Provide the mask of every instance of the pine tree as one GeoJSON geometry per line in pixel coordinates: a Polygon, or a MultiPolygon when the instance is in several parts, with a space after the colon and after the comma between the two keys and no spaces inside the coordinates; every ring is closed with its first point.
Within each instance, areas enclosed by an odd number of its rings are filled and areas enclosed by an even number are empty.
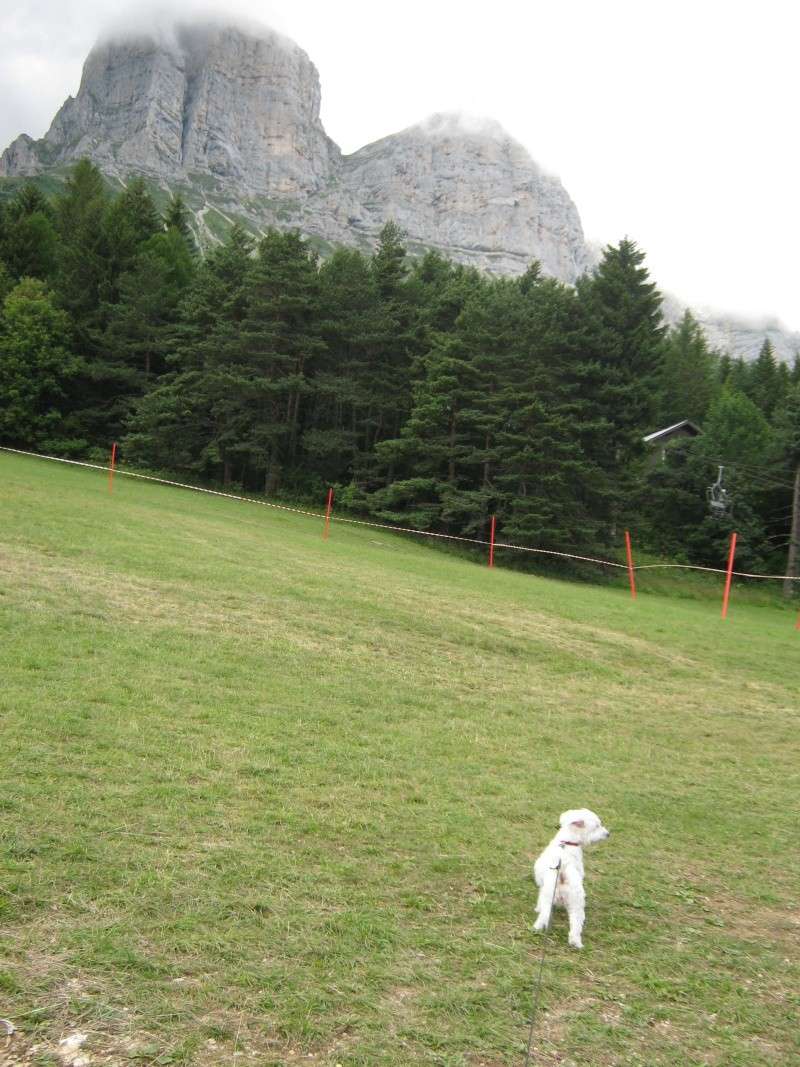
{"type": "Polygon", "coordinates": [[[132,269],[137,256],[149,240],[163,231],[163,224],[143,179],[134,177],[123,191],[107,208],[103,224],[107,257],[107,273],[106,284],[101,295],[107,305],[115,304],[119,295],[118,281],[121,275],[132,269]]]}
{"type": "Polygon", "coordinates": [[[757,405],[769,420],[781,399],[782,379],[770,340],[766,337],[757,357],[749,370],[747,394],[757,405]]]}
{"type": "Polygon", "coordinates": [[[544,279],[529,273],[520,280],[524,313],[514,352],[504,371],[504,421],[498,435],[497,474],[499,527],[506,538],[541,547],[589,546],[595,543],[598,532],[597,506],[603,480],[595,462],[585,454],[581,442],[592,414],[582,396],[584,371],[582,318],[575,291],[551,279],[544,279]]]}
{"type": "Polygon", "coordinates": [[[661,426],[671,425],[685,419],[701,424],[717,389],[717,373],[714,354],[709,350],[703,331],[688,309],[680,323],[669,332],[663,346],[663,356],[659,374],[660,386],[660,408],[658,420],[661,426]]]}
{"type": "Polygon", "coordinates": [[[316,254],[308,248],[297,231],[286,233],[271,231],[261,242],[252,272],[247,310],[242,326],[244,348],[242,363],[229,367],[230,387],[236,390],[243,388],[248,399],[249,427],[238,447],[239,453],[246,453],[252,469],[264,472],[266,493],[274,493],[279,487],[283,470],[297,463],[303,403],[309,396],[315,363],[324,346],[321,334],[320,286],[316,254]]]}
{"type": "Polygon", "coordinates": [[[380,301],[376,281],[369,261],[357,250],[339,249],[322,264],[319,273],[320,331],[325,346],[316,361],[312,405],[306,416],[302,444],[309,461],[328,484],[351,481],[368,453],[368,437],[372,423],[372,385],[369,372],[378,326],[380,301]]]}
{"type": "Polygon", "coordinates": [[[230,423],[227,398],[221,393],[219,366],[241,359],[242,329],[248,306],[250,277],[253,267],[253,241],[240,226],[233,226],[225,243],[208,253],[182,303],[168,362],[172,369],[136,404],[123,445],[127,456],[145,464],[221,480],[227,485],[232,479],[237,435],[230,423]]]}
{"type": "Polygon", "coordinates": [[[405,281],[408,271],[402,230],[394,223],[388,221],[380,232],[377,249],[371,260],[371,270],[378,296],[368,349],[368,373],[370,385],[370,402],[365,424],[365,453],[370,454],[378,441],[397,436],[410,408],[411,394],[410,385],[414,338],[414,310],[405,281]]]}
{"type": "MultiPolygon", "coordinates": [[[[102,387],[105,395],[108,435],[115,440],[119,438],[134,403],[153,383],[153,378],[166,373],[168,355],[174,342],[180,302],[192,281],[195,271],[195,261],[182,235],[173,227],[164,232],[157,233],[145,243],[130,266],[117,280],[118,301],[107,309],[107,323],[102,340],[102,387]]],[[[95,378],[99,381],[100,373],[96,367],[95,378]]]]}
{"type": "Polygon", "coordinates": [[[14,287],[15,282],[10,272],[7,268],[4,262],[0,259],[0,305],[4,300],[14,287]]]}
{"type": "Polygon", "coordinates": [[[104,225],[108,202],[103,179],[98,169],[87,160],[81,160],[74,167],[66,183],[64,192],[56,201],[56,226],[59,238],[56,290],[60,302],[70,315],[77,330],[79,342],[85,352],[92,349],[91,337],[100,327],[100,307],[105,296],[109,276],[108,251],[104,225]]]}
{"type": "Polygon", "coordinates": [[[190,213],[181,195],[178,193],[172,198],[164,216],[164,225],[167,230],[174,229],[182,236],[192,254],[197,254],[197,246],[190,222],[190,213]]]}
{"type": "Polygon", "coordinates": [[[10,274],[15,278],[32,277],[48,281],[54,275],[57,258],[57,239],[54,222],[54,212],[50,203],[35,185],[25,184],[5,208],[0,229],[0,257],[4,262],[10,274]]]}
{"type": "Polygon", "coordinates": [[[631,240],[625,239],[616,247],[608,246],[594,275],[578,281],[578,292],[585,320],[585,338],[588,356],[584,386],[593,406],[592,433],[584,438],[584,449],[607,474],[605,494],[607,517],[612,533],[620,522],[630,517],[635,506],[637,481],[644,452],[643,437],[652,427],[656,412],[658,377],[664,333],[661,312],[661,297],[643,265],[644,255],[631,240]]]}
{"type": "Polygon", "coordinates": [[[503,370],[519,331],[520,302],[518,289],[509,281],[486,282],[463,289],[464,305],[451,331],[433,331],[429,351],[419,358],[411,412],[399,436],[376,444],[378,462],[385,475],[386,486],[372,495],[369,505],[385,518],[403,518],[417,526],[473,535],[484,532],[489,512],[498,493],[496,484],[498,436],[506,417],[503,388],[503,370]]]}
{"type": "Polygon", "coordinates": [[[741,356],[730,359],[727,374],[722,380],[722,384],[730,391],[740,393],[748,397],[751,390],[751,367],[741,356]]]}

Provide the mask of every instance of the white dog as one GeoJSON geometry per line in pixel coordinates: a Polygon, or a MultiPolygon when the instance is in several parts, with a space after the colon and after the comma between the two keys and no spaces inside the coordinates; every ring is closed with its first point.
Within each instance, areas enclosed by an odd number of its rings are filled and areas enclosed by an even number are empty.
{"type": "Polygon", "coordinates": [[[596,814],[587,808],[565,811],[560,817],[560,830],[534,863],[534,878],[540,890],[536,907],[538,917],[533,928],[538,931],[548,928],[553,904],[565,907],[569,918],[569,944],[576,948],[582,948],[581,934],[585,918],[585,894],[583,884],[584,871],[582,849],[587,846],[608,838],[610,834],[596,814]]]}

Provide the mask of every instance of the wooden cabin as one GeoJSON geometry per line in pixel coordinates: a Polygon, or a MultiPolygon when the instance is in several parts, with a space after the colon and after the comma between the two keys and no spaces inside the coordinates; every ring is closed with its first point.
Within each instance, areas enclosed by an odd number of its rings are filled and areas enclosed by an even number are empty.
{"type": "Polygon", "coordinates": [[[702,430],[695,424],[689,420],[683,420],[677,423],[647,435],[643,439],[646,445],[654,450],[659,449],[661,462],[666,461],[666,451],[669,444],[677,438],[686,437],[695,437],[701,434],[702,430]]]}

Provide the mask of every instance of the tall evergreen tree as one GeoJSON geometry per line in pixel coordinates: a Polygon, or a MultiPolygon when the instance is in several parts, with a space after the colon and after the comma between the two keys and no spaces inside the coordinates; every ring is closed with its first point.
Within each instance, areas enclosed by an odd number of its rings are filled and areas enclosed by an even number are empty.
{"type": "Polygon", "coordinates": [[[79,342],[86,352],[93,347],[92,338],[100,327],[100,307],[105,296],[109,277],[108,251],[105,228],[105,219],[108,201],[103,179],[98,169],[86,159],[76,164],[67,180],[63,194],[56,201],[56,226],[59,238],[56,289],[60,302],[70,315],[77,331],[79,342]]]}
{"type": "Polygon", "coordinates": [[[225,243],[208,253],[181,305],[172,353],[168,362],[173,369],[137,404],[124,443],[126,454],[135,460],[153,466],[214,478],[228,484],[232,479],[238,441],[223,394],[218,367],[241,359],[242,327],[248,309],[249,283],[253,265],[253,241],[240,226],[233,226],[225,243]]]}
{"type": "Polygon", "coordinates": [[[182,196],[179,192],[171,199],[164,216],[164,224],[166,229],[174,228],[182,236],[191,252],[196,253],[197,247],[190,223],[190,213],[182,196]]]}
{"type": "Polygon", "coordinates": [[[95,369],[95,380],[101,382],[106,405],[106,424],[110,438],[119,438],[135,401],[167,370],[167,358],[174,343],[180,303],[194,277],[195,261],[183,236],[173,227],[164,232],[156,233],[143,246],[129,268],[117,280],[118,301],[108,306],[106,314],[107,322],[102,339],[102,374],[99,365],[95,369]]]}
{"type": "Polygon", "coordinates": [[[102,296],[106,305],[113,305],[119,298],[119,278],[133,267],[136,259],[146,243],[163,230],[163,224],[143,179],[135,178],[130,180],[124,191],[108,205],[103,223],[107,256],[107,272],[106,283],[102,296]]]}
{"type": "Polygon", "coordinates": [[[0,305],[4,300],[14,287],[14,280],[10,272],[7,268],[4,262],[0,259],[0,305]]]}
{"type": "Polygon", "coordinates": [[[57,239],[54,222],[54,212],[49,202],[34,184],[25,184],[4,209],[0,234],[0,257],[14,278],[31,277],[47,280],[51,279],[55,271],[57,258],[57,239]]]}
{"type": "Polygon", "coordinates": [[[317,255],[306,246],[297,230],[286,233],[271,230],[261,242],[251,276],[247,311],[242,325],[243,361],[228,366],[229,388],[244,394],[249,427],[239,443],[238,452],[247,454],[250,467],[264,473],[266,493],[277,492],[285,468],[297,463],[303,403],[311,392],[311,378],[316,360],[324,345],[322,338],[317,255]]]}
{"type": "Polygon", "coordinates": [[[362,466],[369,449],[368,439],[372,426],[373,391],[369,369],[378,332],[380,297],[370,262],[357,250],[339,249],[321,265],[319,274],[320,328],[324,347],[315,363],[313,404],[306,418],[303,445],[306,456],[329,484],[350,481],[362,466]]]}
{"type": "Polygon", "coordinates": [[[747,393],[769,420],[783,397],[782,388],[784,384],[784,380],[779,370],[772,345],[769,339],[765,338],[757,357],[749,370],[747,393]]]}
{"type": "Polygon", "coordinates": [[[583,397],[583,322],[575,291],[553,280],[527,275],[519,282],[523,295],[523,317],[515,354],[504,373],[504,409],[507,414],[498,435],[498,515],[504,536],[537,546],[558,549],[566,544],[585,547],[595,543],[598,533],[598,501],[602,494],[603,479],[596,463],[582,448],[582,439],[591,429],[592,410],[583,397]]]}
{"type": "Polygon", "coordinates": [[[727,367],[727,374],[722,379],[722,385],[730,391],[748,396],[751,390],[751,368],[741,355],[740,357],[730,358],[727,367]]]}
{"type": "Polygon", "coordinates": [[[678,325],[669,331],[662,350],[663,354],[659,376],[660,386],[659,423],[663,426],[670,425],[685,419],[701,424],[717,389],[717,373],[714,354],[709,350],[703,330],[688,309],[678,325]]]}
{"type": "Polygon", "coordinates": [[[612,530],[632,512],[636,497],[636,482],[644,453],[643,436],[653,427],[658,391],[658,373],[665,330],[661,314],[661,297],[644,266],[644,254],[632,241],[625,239],[616,247],[608,246],[595,273],[579,281],[578,292],[585,319],[585,337],[591,364],[587,363],[585,386],[594,407],[593,433],[585,439],[585,449],[607,474],[606,499],[607,516],[612,530]]]}
{"type": "Polygon", "coordinates": [[[365,451],[370,453],[378,441],[397,436],[410,409],[411,393],[410,386],[414,331],[414,311],[409,292],[404,283],[408,272],[402,230],[393,222],[387,222],[380,232],[377,248],[371,260],[371,270],[378,294],[378,304],[372,326],[368,355],[370,388],[370,405],[366,420],[365,451]]]}
{"type": "Polygon", "coordinates": [[[514,331],[513,310],[516,294],[511,282],[487,282],[465,293],[465,303],[451,331],[432,331],[428,351],[418,359],[411,411],[399,435],[376,444],[376,453],[386,486],[372,495],[369,505],[381,516],[396,520],[403,516],[417,526],[463,533],[483,530],[493,487],[493,463],[497,429],[500,421],[499,390],[500,368],[514,331]]]}

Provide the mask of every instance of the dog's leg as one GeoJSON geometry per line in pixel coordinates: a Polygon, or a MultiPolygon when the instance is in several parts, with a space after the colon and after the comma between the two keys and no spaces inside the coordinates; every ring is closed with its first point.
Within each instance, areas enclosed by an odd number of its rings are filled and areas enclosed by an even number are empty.
{"type": "Polygon", "coordinates": [[[569,921],[569,931],[568,940],[570,945],[576,948],[582,948],[582,931],[585,919],[585,893],[582,885],[568,884],[565,888],[565,900],[569,921]]]}
{"type": "Polygon", "coordinates": [[[558,868],[547,867],[540,877],[542,877],[536,909],[538,916],[533,929],[539,931],[546,929],[549,925],[558,875],[558,868]]]}

